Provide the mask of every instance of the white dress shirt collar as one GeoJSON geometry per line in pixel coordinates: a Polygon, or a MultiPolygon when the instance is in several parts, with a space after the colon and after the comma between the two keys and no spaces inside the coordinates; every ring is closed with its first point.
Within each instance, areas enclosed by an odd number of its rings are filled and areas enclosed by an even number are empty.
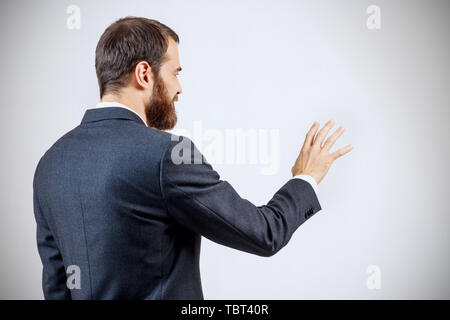
{"type": "Polygon", "coordinates": [[[139,116],[139,117],[143,122],[146,126],[148,126],[147,125],[144,119],[135,111],[129,107],[120,103],[116,102],[99,102],[95,107],[95,108],[110,107],[119,107],[124,108],[134,113],[139,116]]]}

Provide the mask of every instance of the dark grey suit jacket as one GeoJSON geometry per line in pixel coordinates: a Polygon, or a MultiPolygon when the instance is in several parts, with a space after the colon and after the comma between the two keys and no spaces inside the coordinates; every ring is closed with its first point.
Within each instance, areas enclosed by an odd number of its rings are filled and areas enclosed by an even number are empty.
{"type": "Polygon", "coordinates": [[[125,108],[106,107],[87,110],[80,125],[67,133],[48,149],[38,163],[33,181],[34,211],[37,224],[37,246],[43,265],[43,291],[46,299],[203,299],[199,265],[201,235],[223,245],[253,254],[266,257],[272,256],[287,244],[296,229],[321,208],[312,186],[302,179],[291,179],[277,191],[267,205],[257,206],[240,196],[228,182],[220,179],[219,175],[203,157],[191,140],[146,126],[138,116],[125,108]],[[68,288],[66,284],[67,279],[76,284],[72,276],[78,276],[71,265],[79,268],[79,286],[68,288]],[[178,155],[183,157],[185,163],[177,164],[178,155]],[[198,154],[202,161],[196,164],[198,154]]]}

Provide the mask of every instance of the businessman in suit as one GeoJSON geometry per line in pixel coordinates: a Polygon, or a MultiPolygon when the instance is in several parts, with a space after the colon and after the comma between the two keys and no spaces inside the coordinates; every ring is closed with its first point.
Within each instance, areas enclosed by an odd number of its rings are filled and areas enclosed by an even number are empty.
{"type": "Polygon", "coordinates": [[[33,197],[35,218],[37,223],[37,246],[43,265],[42,285],[45,299],[203,299],[199,265],[201,235],[222,245],[268,258],[283,248],[299,226],[321,209],[316,193],[317,187],[334,161],[351,150],[351,145],[329,154],[330,149],[344,130],[340,128],[324,141],[333,124],[331,120],[318,132],[319,124],[315,123],[307,134],[301,152],[291,170],[293,177],[280,188],[266,205],[256,206],[240,196],[228,182],[223,181],[190,139],[163,131],[174,128],[177,120],[174,104],[182,90],[176,74],[181,70],[178,53],[178,36],[172,29],[157,21],[144,18],[128,17],[116,21],[105,30],[97,44],[95,65],[99,84],[101,101],[96,107],[87,109],[80,124],[56,141],[43,155],[37,165],[33,182],[33,197]]]}

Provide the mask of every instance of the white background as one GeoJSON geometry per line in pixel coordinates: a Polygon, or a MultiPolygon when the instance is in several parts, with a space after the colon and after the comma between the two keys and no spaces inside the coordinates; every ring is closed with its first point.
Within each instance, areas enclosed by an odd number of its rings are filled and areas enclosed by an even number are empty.
{"type": "Polygon", "coordinates": [[[32,201],[32,178],[38,160],[59,137],[79,124],[85,111],[99,102],[94,63],[95,46],[104,28],[119,18],[129,15],[153,18],[173,28],[180,37],[181,83],[184,90],[176,106],[179,120],[176,128],[192,130],[194,121],[201,121],[204,129],[279,129],[279,172],[274,175],[260,175],[261,165],[218,164],[213,166],[242,196],[257,205],[265,204],[291,176],[290,170],[312,123],[316,120],[323,126],[330,118],[347,129],[332,150],[353,143],[354,150],[336,161],[319,187],[319,200],[323,209],[298,229],[286,247],[273,257],[265,258],[227,248],[203,238],[201,260],[202,283],[205,299],[395,299],[450,298],[449,173],[449,133],[450,82],[448,1],[130,1],[2,1],[0,7],[1,60],[0,106],[1,132],[0,299],[42,299],[41,264],[37,251],[32,201]],[[72,31],[66,27],[67,8],[72,3],[81,8],[81,29],[72,31]],[[381,30],[369,30],[366,25],[368,5],[381,7],[381,30]],[[369,290],[366,284],[370,264],[381,269],[381,289],[369,290]]]}

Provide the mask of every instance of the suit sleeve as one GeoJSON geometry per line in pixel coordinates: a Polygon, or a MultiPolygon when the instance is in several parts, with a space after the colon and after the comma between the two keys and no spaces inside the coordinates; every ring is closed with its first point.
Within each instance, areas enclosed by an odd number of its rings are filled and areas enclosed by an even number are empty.
{"type": "Polygon", "coordinates": [[[43,265],[42,278],[42,286],[45,299],[53,300],[58,299],[71,299],[70,291],[65,284],[67,280],[63,261],[55,240],[44,216],[39,203],[36,178],[36,172],[33,182],[33,201],[34,213],[37,225],[37,245],[39,254],[43,265]]]}
{"type": "Polygon", "coordinates": [[[215,242],[232,248],[261,256],[272,256],[287,244],[297,228],[314,214],[322,209],[313,188],[307,181],[300,179],[291,179],[280,188],[266,205],[256,206],[249,201],[241,197],[227,181],[221,180],[219,175],[206,160],[191,140],[186,137],[173,135],[173,138],[161,159],[161,172],[160,179],[161,191],[166,203],[168,214],[178,223],[215,242]]]}

